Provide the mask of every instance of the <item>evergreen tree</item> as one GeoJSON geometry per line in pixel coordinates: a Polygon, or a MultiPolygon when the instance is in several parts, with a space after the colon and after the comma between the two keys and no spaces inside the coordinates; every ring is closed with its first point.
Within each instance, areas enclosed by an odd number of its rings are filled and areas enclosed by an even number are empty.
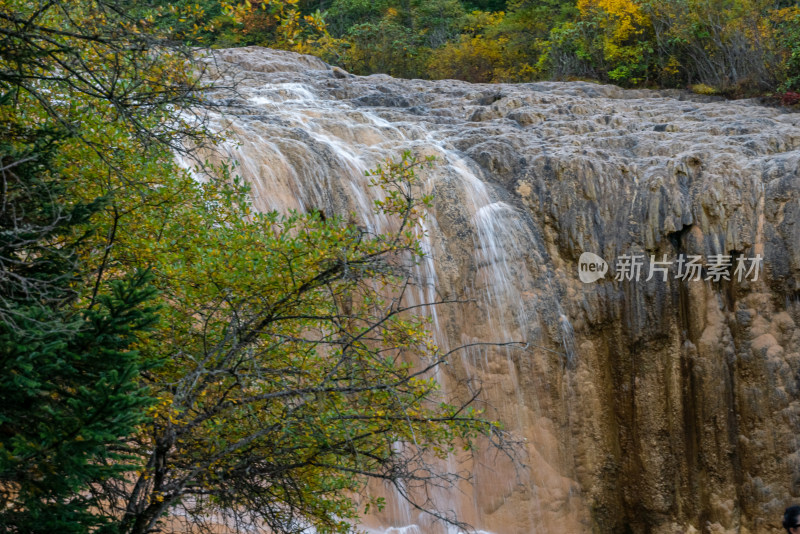
{"type": "MultiPolygon", "coordinates": [[[[54,171],[52,161],[66,134],[57,128],[27,128],[12,121],[5,121],[0,139],[2,194],[0,206],[0,429],[0,522],[5,532],[42,532],[81,533],[109,523],[93,495],[101,483],[128,470],[123,442],[143,419],[143,407],[149,403],[148,392],[137,383],[143,364],[131,347],[138,334],[153,324],[156,313],[144,303],[154,294],[143,271],[108,284],[108,291],[85,291],[81,286],[86,269],[75,249],[91,231],[90,217],[106,203],[102,197],[90,203],[68,202],[67,194],[70,178],[54,171]]],[[[0,102],[5,108],[13,104],[13,91],[7,92],[0,102]]]]}

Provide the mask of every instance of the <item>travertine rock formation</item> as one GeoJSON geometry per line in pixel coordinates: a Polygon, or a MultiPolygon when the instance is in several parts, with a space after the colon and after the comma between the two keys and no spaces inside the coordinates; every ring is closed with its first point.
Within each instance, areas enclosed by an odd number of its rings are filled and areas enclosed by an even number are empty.
{"type": "MultiPolygon", "coordinates": [[[[371,194],[362,170],[405,150],[438,157],[439,164],[425,176],[436,198],[429,219],[430,260],[422,273],[434,285],[419,293],[419,300],[467,294],[474,303],[438,310],[434,318],[439,342],[450,347],[473,341],[527,340],[527,349],[470,349],[454,360],[448,371],[451,382],[460,376],[478,376],[486,386],[485,397],[508,427],[528,439],[527,469],[520,472],[491,455],[471,466],[476,489],[438,497],[479,528],[498,534],[565,533],[777,532],[782,509],[800,496],[800,115],[760,106],[751,101],[726,101],[667,91],[634,91],[582,82],[482,86],[456,81],[397,80],[385,75],[355,77],[311,57],[257,48],[217,51],[217,68],[240,80],[239,93],[216,93],[238,146],[228,145],[229,154],[241,162],[240,173],[253,183],[259,209],[310,208],[356,213],[365,225],[380,226],[383,222],[371,214],[371,194]],[[675,263],[664,282],[659,274],[646,283],[650,255],[675,261],[679,255],[701,255],[706,275],[712,254],[765,258],[760,277],[718,282],[677,280],[675,263]],[[611,272],[593,284],[578,280],[578,258],[587,250],[609,261],[611,272]],[[641,280],[613,280],[616,260],[623,255],[645,255],[641,280]]],[[[398,503],[367,523],[378,528],[432,529],[415,513],[398,503]]]]}

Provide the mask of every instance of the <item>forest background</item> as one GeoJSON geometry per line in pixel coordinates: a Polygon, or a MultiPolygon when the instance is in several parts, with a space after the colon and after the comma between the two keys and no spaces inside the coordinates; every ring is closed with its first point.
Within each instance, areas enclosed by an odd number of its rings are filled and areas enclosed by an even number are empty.
{"type": "Polygon", "coordinates": [[[197,25],[204,28],[191,39],[195,44],[216,47],[263,45],[313,54],[358,75],[385,73],[402,78],[455,79],[481,83],[587,79],[633,87],[689,88],[699,93],[733,96],[778,95],[787,104],[796,103],[800,84],[800,6],[791,0],[282,0],[253,1],[238,11],[218,2],[181,0],[170,4],[174,16],[165,20],[178,38],[186,38],[197,25]]]}

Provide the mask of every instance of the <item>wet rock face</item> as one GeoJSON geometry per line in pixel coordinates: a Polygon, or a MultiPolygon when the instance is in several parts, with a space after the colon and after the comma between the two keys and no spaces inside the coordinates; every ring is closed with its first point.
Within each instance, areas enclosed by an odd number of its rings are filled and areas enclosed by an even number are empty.
{"type": "MultiPolygon", "coordinates": [[[[435,196],[426,242],[432,254],[422,273],[438,290],[422,289],[416,299],[467,295],[473,302],[441,310],[433,320],[439,344],[448,348],[473,341],[528,340],[528,349],[464,350],[447,370],[452,383],[465,376],[481,378],[496,416],[528,443],[526,468],[518,471],[490,456],[470,466],[476,488],[436,498],[480,528],[500,534],[540,532],[656,533],[699,532],[777,532],[783,509],[800,496],[800,116],[742,101],[728,102],[667,91],[631,91],[583,82],[480,86],[457,81],[398,80],[384,75],[353,77],[314,58],[257,48],[218,51],[216,69],[241,80],[238,95],[216,93],[238,146],[228,153],[241,162],[240,173],[253,183],[259,209],[322,208],[330,212],[356,212],[363,223],[377,228],[386,223],[370,213],[372,192],[361,175],[378,161],[406,150],[438,157],[438,165],[426,174],[426,186],[435,196]],[[686,281],[676,277],[676,267],[647,281],[650,256],[671,261],[690,255],[700,256],[705,278],[713,255],[731,256],[730,280],[686,281]],[[578,278],[578,258],[589,250],[610,263],[610,273],[592,284],[578,278]],[[644,257],[640,280],[614,280],[615,261],[624,255],[644,257]],[[764,268],[757,280],[733,276],[737,258],[762,255],[764,268]]],[[[367,522],[377,527],[421,524],[415,513],[399,504],[367,522]]]]}

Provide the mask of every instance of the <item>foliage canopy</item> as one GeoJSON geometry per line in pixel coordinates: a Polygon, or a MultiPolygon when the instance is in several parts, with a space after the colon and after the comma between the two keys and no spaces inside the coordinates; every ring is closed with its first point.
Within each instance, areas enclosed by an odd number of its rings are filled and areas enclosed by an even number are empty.
{"type": "Polygon", "coordinates": [[[771,91],[798,91],[797,51],[800,46],[796,30],[800,15],[795,1],[768,2],[760,0],[669,1],[637,0],[513,0],[497,2],[389,0],[334,0],[330,2],[303,0],[271,0],[240,3],[238,18],[230,19],[223,29],[209,33],[204,42],[222,46],[256,44],[312,53],[357,74],[384,72],[395,76],[433,79],[454,78],[475,82],[509,82],[555,79],[589,78],[629,86],[690,87],[693,83],[713,87],[713,92],[734,95],[762,94],[771,91]]]}

